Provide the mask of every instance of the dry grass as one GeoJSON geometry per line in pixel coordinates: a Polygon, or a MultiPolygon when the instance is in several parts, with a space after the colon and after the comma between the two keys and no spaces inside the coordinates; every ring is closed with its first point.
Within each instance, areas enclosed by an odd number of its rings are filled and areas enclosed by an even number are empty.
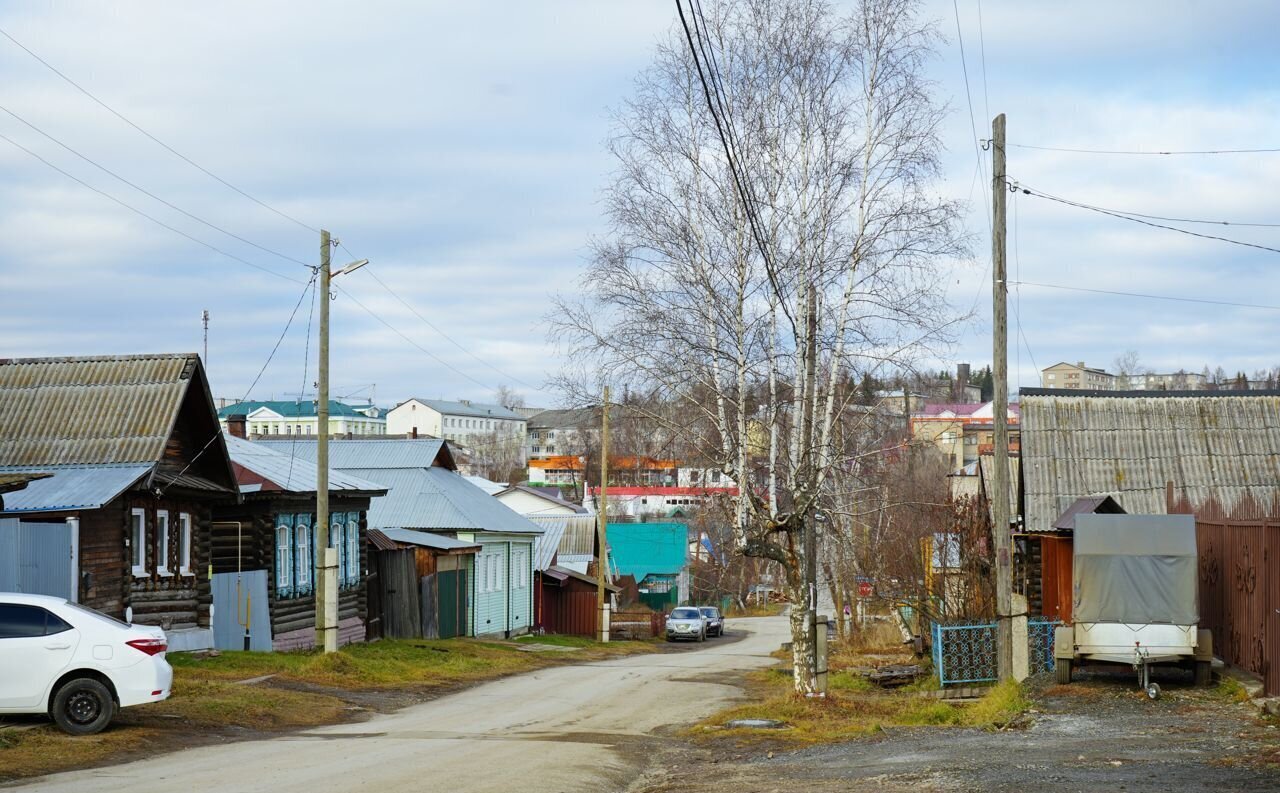
{"type": "Polygon", "coordinates": [[[787,604],[779,603],[753,604],[744,608],[732,603],[729,608],[724,611],[724,618],[762,617],[780,616],[787,604]]]}

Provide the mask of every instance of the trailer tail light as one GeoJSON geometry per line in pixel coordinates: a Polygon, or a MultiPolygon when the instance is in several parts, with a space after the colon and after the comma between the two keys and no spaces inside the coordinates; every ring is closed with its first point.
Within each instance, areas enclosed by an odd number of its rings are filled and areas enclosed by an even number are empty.
{"type": "Polygon", "coordinates": [[[166,639],[160,638],[144,638],[127,641],[126,644],[147,655],[152,656],[165,652],[167,649],[167,643],[166,639]]]}

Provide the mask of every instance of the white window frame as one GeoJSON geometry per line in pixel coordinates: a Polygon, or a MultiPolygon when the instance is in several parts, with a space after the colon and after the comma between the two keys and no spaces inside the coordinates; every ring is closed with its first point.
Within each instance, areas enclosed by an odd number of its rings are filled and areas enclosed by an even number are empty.
{"type": "Polygon", "coordinates": [[[156,568],[156,573],[161,576],[173,576],[168,566],[170,543],[170,514],[168,510],[156,510],[156,522],[158,549],[156,568]]]}
{"type": "Polygon", "coordinates": [[[311,587],[311,580],[312,566],[310,562],[310,558],[314,527],[309,525],[295,525],[293,547],[295,560],[294,565],[294,580],[299,593],[309,591],[311,587]]]}
{"type": "Polygon", "coordinates": [[[180,556],[179,563],[179,574],[185,576],[195,575],[191,568],[192,534],[192,519],[190,513],[183,512],[179,514],[179,552],[180,556]]]}
{"type": "Polygon", "coordinates": [[[132,573],[134,577],[142,577],[147,575],[146,562],[146,511],[141,508],[131,508],[131,533],[130,533],[132,573]]]}
{"type": "Polygon", "coordinates": [[[278,597],[286,596],[293,590],[293,528],[290,521],[278,520],[275,533],[276,551],[276,592],[278,597]]]}
{"type": "Polygon", "coordinates": [[[359,529],[359,513],[350,513],[349,518],[346,523],[346,536],[349,578],[347,583],[354,584],[359,584],[362,579],[362,574],[360,554],[359,529]]]}
{"type": "Polygon", "coordinates": [[[487,561],[488,555],[481,553],[477,559],[477,590],[481,593],[488,593],[488,563],[487,561]]]}
{"type": "Polygon", "coordinates": [[[346,574],[348,563],[346,556],[344,517],[343,513],[331,513],[328,540],[329,547],[333,548],[337,551],[338,573],[338,579],[340,585],[346,582],[346,574]]]}

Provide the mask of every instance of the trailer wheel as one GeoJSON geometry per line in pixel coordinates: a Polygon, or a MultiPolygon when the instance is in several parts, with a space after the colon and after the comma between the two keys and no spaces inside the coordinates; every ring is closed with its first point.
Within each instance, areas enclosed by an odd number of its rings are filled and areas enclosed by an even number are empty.
{"type": "Polygon", "coordinates": [[[1206,687],[1211,684],[1212,674],[1212,670],[1211,661],[1194,661],[1194,685],[1198,687],[1206,687]]]}
{"type": "Polygon", "coordinates": [[[1055,682],[1059,684],[1069,684],[1071,681],[1072,667],[1072,663],[1071,659],[1055,659],[1055,682]]]}
{"type": "Polygon", "coordinates": [[[1146,696],[1153,701],[1159,698],[1161,690],[1158,684],[1154,683],[1149,683],[1145,690],[1146,696]]]}

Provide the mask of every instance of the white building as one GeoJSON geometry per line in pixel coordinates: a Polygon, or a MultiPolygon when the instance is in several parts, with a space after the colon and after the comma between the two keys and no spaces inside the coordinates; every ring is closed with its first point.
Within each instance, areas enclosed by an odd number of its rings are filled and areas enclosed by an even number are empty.
{"type": "Polygon", "coordinates": [[[559,515],[588,514],[586,509],[543,490],[521,485],[514,485],[494,494],[497,499],[516,512],[529,518],[559,515]]]}
{"type": "Polygon", "coordinates": [[[386,414],[387,433],[394,435],[413,435],[438,437],[472,448],[483,448],[483,442],[495,438],[512,441],[523,448],[526,438],[527,420],[523,415],[500,405],[479,403],[468,400],[453,401],[413,398],[398,405],[386,414]]]}
{"type": "MultiPolygon", "coordinates": [[[[281,400],[251,401],[232,403],[218,410],[218,420],[225,432],[228,418],[237,415],[245,415],[245,432],[250,436],[285,435],[317,436],[319,427],[318,404],[315,400],[281,400]]],[[[330,399],[329,408],[329,435],[334,436],[358,436],[385,435],[387,421],[381,410],[373,405],[353,406],[330,399]]]]}

